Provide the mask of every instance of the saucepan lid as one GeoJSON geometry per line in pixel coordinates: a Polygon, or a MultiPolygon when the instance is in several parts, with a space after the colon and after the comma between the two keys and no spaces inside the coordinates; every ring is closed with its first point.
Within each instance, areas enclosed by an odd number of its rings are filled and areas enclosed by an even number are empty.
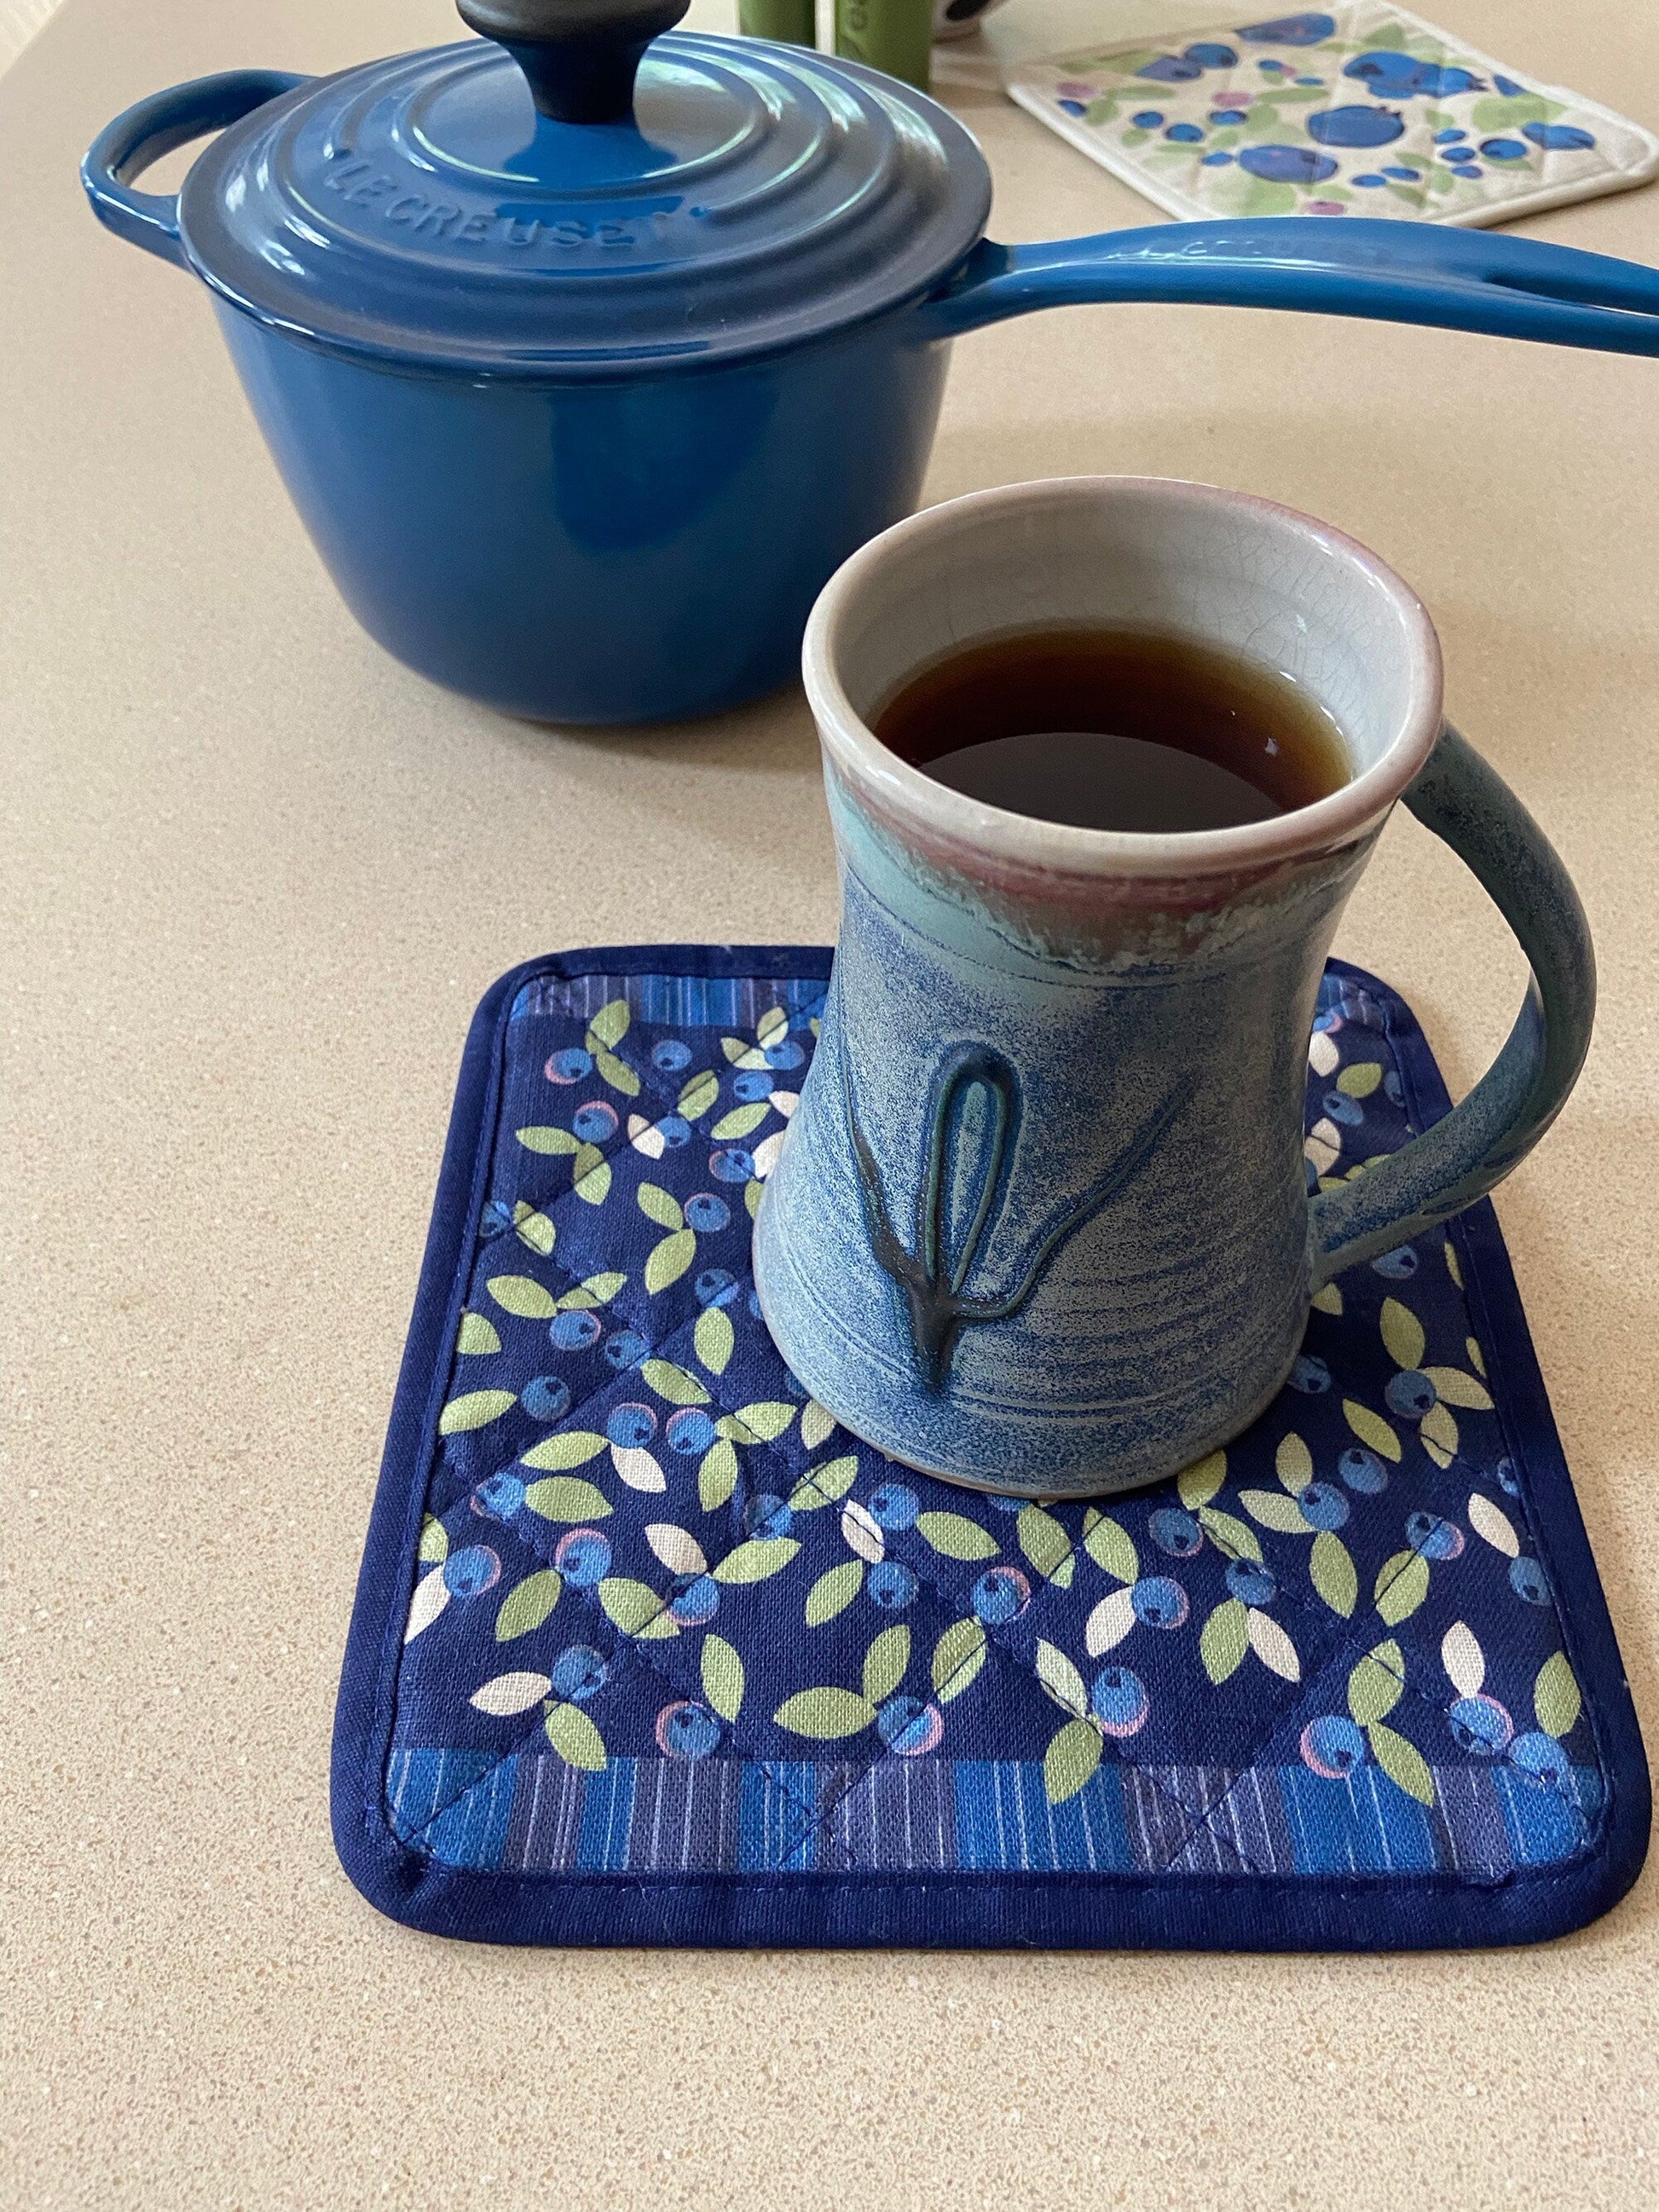
{"type": "Polygon", "coordinates": [[[799,47],[672,31],[686,0],[462,0],[462,17],[486,38],[383,60],[301,85],[227,128],[193,166],[179,197],[179,230],[190,264],[236,307],[297,337],[369,359],[490,376],[603,376],[755,354],[856,323],[928,291],[976,242],[989,212],[989,173],[975,140],[944,108],[892,77],[799,47]]]}

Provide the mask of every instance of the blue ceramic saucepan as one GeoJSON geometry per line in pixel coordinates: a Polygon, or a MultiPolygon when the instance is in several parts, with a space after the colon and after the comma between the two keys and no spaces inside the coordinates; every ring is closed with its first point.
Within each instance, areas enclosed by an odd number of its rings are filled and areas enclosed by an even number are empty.
{"type": "Polygon", "coordinates": [[[983,240],[991,182],[977,143],[944,108],[887,76],[798,47],[672,32],[685,0],[461,0],[476,39],[311,80],[252,69],[203,79],[139,101],[99,136],[82,167],[93,207],[109,228],[204,280],[246,392],[301,514],[347,602],[375,639],[426,676],[512,713],[586,724],[687,716],[732,705],[787,679],[814,596],[846,556],[912,507],[922,480],[953,337],[1012,314],[1069,303],[1125,300],[1239,304],[1367,316],[1644,354],[1659,353],[1659,272],[1538,242],[1390,222],[1310,218],[1170,225],[1012,250],[983,240]],[[174,198],[134,189],[144,167],[185,143],[217,131],[174,198]]]}

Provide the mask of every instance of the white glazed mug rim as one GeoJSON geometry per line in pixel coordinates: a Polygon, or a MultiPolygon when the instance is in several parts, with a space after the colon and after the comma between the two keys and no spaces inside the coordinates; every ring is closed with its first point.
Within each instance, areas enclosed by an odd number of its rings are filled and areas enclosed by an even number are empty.
{"type": "Polygon", "coordinates": [[[822,590],[810,617],[803,642],[803,678],[830,763],[886,811],[963,849],[988,851],[1023,868],[1069,877],[1176,878],[1244,874],[1352,844],[1380,823],[1434,750],[1442,721],[1443,671],[1439,641],[1425,606],[1394,569],[1349,534],[1289,507],[1251,495],[1185,479],[1106,475],[1032,480],[973,493],[921,510],[869,541],[845,562],[822,590]],[[1408,681],[1392,736],[1375,760],[1326,798],[1267,819],[1217,830],[1164,833],[1124,832],[1085,828],[1019,814],[967,797],[912,766],[881,742],[855,708],[842,679],[848,629],[861,604],[881,591],[883,572],[896,558],[911,556],[929,537],[947,538],[965,517],[985,518],[1066,502],[1100,503],[1115,499],[1183,504],[1285,526],[1357,569],[1388,601],[1407,641],[1408,681]]]}

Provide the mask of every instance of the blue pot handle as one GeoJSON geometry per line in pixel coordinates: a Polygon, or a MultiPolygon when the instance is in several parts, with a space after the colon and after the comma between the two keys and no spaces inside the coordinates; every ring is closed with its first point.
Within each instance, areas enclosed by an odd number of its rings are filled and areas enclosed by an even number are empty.
{"type": "Polygon", "coordinates": [[[179,266],[187,265],[180,240],[177,195],[153,194],[133,190],[131,180],[177,147],[227,126],[258,106],[310,80],[302,76],[276,70],[240,70],[185,82],[136,103],[111,122],[96,137],[81,165],[82,185],[100,222],[118,235],[179,266]]]}
{"type": "Polygon", "coordinates": [[[1493,769],[1448,723],[1431,757],[1404,795],[1406,806],[1464,860],[1507,919],[1528,959],[1533,977],[1516,1024],[1492,1067],[1457,1107],[1424,1133],[1355,1178],[1314,1198],[1310,1207],[1314,1287],[1351,1266],[1396,1247],[1485,1195],[1523,1158],[1554,1120],[1574,1085],[1588,1050],[1596,998],[1594,953],[1587,921],[1573,884],[1547,840],[1493,769]]]}
{"type": "Polygon", "coordinates": [[[949,287],[919,308],[926,337],[945,337],[1036,308],[1103,301],[1163,301],[1279,308],[1422,324],[1619,352],[1659,356],[1659,270],[1531,239],[1401,221],[1289,216],[1250,220],[1169,223],[1069,240],[1009,248],[983,240],[949,287]]]}

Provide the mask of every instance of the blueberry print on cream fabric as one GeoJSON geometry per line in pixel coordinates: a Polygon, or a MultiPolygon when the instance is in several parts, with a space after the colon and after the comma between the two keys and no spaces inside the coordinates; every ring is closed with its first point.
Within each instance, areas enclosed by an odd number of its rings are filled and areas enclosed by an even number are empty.
{"type": "Polygon", "coordinates": [[[1358,0],[1355,5],[1269,17],[1017,66],[1006,80],[1011,96],[1160,205],[1183,217],[1365,214],[1470,225],[1498,222],[1534,208],[1641,182],[1659,170],[1659,139],[1600,106],[1516,73],[1384,0],[1358,0]]]}
{"type": "MultiPolygon", "coordinates": [[[[1097,1506],[981,1497],[902,1469],[842,1432],[782,1364],[759,1318],[749,1273],[750,1230],[817,1038],[822,977],[545,975],[523,987],[507,1021],[494,1138],[427,1475],[418,1557],[404,1594],[384,1815],[405,1850],[437,1865],[518,1876],[1097,1872],[1225,1879],[1444,1875],[1491,1883],[1581,1856],[1600,1833],[1607,1788],[1452,1234],[1427,1235],[1322,1291],[1291,1382],[1246,1435],[1167,1485],[1097,1506]]],[[[1398,1005],[1350,971],[1332,970],[1310,1048],[1306,1163],[1310,1188],[1330,1188],[1406,1141],[1414,1111],[1389,1029],[1398,1005]]]]}

